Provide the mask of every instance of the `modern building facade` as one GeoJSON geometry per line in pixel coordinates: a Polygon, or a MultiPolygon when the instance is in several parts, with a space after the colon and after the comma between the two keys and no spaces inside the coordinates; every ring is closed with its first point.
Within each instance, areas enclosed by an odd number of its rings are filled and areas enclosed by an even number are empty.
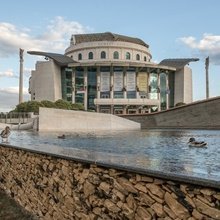
{"type": "Polygon", "coordinates": [[[199,60],[195,58],[183,59],[166,59],[157,64],[151,61],[152,57],[148,45],[140,39],[106,32],[107,33],[85,34],[79,34],[71,36],[70,45],[65,51],[65,55],[45,52],[29,51],[28,53],[34,55],[41,55],[46,57],[47,61],[37,61],[35,70],[32,73],[30,78],[29,89],[31,96],[31,100],[46,100],[55,101],[59,99],[63,99],[73,103],[83,103],[85,110],[94,110],[98,112],[102,112],[116,114],[139,114],[151,112],[153,110],[167,109],[174,106],[179,102],[188,103],[192,102],[192,70],[186,65],[193,61],[199,60]]]}

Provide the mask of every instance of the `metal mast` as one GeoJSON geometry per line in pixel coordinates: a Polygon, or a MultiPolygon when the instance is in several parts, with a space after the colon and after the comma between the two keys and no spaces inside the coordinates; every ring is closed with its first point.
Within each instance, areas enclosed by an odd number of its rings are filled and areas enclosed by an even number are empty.
{"type": "Polygon", "coordinates": [[[23,60],[24,62],[23,56],[24,50],[20,48],[19,50],[20,60],[20,70],[19,85],[19,104],[23,102],[23,60]]]}
{"type": "Polygon", "coordinates": [[[208,73],[209,67],[209,56],[208,56],[205,61],[206,76],[206,99],[210,98],[209,97],[209,71],[208,73]]]}

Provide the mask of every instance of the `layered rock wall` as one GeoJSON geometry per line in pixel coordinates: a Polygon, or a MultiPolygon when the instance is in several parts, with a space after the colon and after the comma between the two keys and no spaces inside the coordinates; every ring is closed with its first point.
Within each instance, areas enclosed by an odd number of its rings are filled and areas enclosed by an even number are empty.
{"type": "Polygon", "coordinates": [[[27,210],[33,213],[41,219],[81,219],[85,220],[100,219],[133,219],[137,220],[146,219],[220,219],[220,190],[166,180],[124,171],[101,167],[94,164],[88,164],[37,153],[26,151],[19,149],[4,147],[0,146],[0,188],[3,189],[21,205],[27,210]]]}

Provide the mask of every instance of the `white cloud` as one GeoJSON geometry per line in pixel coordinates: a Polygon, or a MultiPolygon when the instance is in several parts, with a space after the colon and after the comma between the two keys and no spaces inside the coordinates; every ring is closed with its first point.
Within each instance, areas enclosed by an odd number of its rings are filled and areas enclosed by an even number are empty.
{"type": "Polygon", "coordinates": [[[0,23],[0,57],[8,57],[12,55],[18,54],[19,48],[23,48],[25,50],[34,50],[64,52],[64,50],[68,45],[68,43],[72,34],[85,33],[91,30],[87,27],[86,27],[75,21],[68,21],[61,17],[55,17],[46,28],[44,33],[40,35],[36,36],[32,35],[30,29],[26,28],[19,28],[12,24],[4,22],[0,23]]]}
{"type": "MultiPolygon", "coordinates": [[[[6,88],[0,88],[0,93],[14,94],[18,94],[19,92],[19,87],[8,87],[6,88]]],[[[23,88],[23,94],[26,95],[28,94],[28,88],[23,88]]]]}
{"type": "MultiPolygon", "coordinates": [[[[12,110],[15,109],[15,108],[18,103],[19,98],[18,93],[18,87],[10,87],[8,88],[0,88],[0,112],[7,112],[12,110]]],[[[23,97],[24,101],[26,101],[30,99],[30,95],[28,93],[28,89],[26,88],[24,88],[24,93],[23,97]]]]}
{"type": "Polygon", "coordinates": [[[13,73],[15,72],[11,69],[9,69],[3,72],[0,72],[0,79],[1,77],[14,78],[18,78],[18,76],[13,73]]]}
{"type": "Polygon", "coordinates": [[[190,48],[192,49],[201,56],[204,57],[210,56],[210,62],[214,63],[212,64],[220,65],[220,35],[206,34],[208,33],[204,34],[202,39],[200,40],[195,39],[197,38],[190,36],[188,37],[184,37],[180,38],[181,41],[190,48]]]}

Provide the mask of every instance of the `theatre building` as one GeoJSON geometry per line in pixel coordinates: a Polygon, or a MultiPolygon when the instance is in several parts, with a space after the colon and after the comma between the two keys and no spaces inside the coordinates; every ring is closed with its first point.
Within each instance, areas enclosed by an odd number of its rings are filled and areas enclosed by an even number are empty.
{"type": "Polygon", "coordinates": [[[36,55],[40,55],[45,57],[45,61],[37,61],[35,70],[32,71],[29,83],[29,91],[32,100],[40,101],[45,100],[55,101],[59,99],[67,100],[72,103],[83,103],[85,110],[93,110],[100,112],[115,114],[140,114],[163,110],[172,107],[181,102],[188,103],[192,102],[192,72],[188,65],[192,61],[197,61],[197,58],[175,59],[164,59],[159,64],[152,62],[152,56],[149,49],[149,45],[140,39],[106,32],[107,33],[83,34],[72,35],[69,46],[65,51],[65,55],[47,52],[35,51],[28,51],[29,54],[36,55]]]}

